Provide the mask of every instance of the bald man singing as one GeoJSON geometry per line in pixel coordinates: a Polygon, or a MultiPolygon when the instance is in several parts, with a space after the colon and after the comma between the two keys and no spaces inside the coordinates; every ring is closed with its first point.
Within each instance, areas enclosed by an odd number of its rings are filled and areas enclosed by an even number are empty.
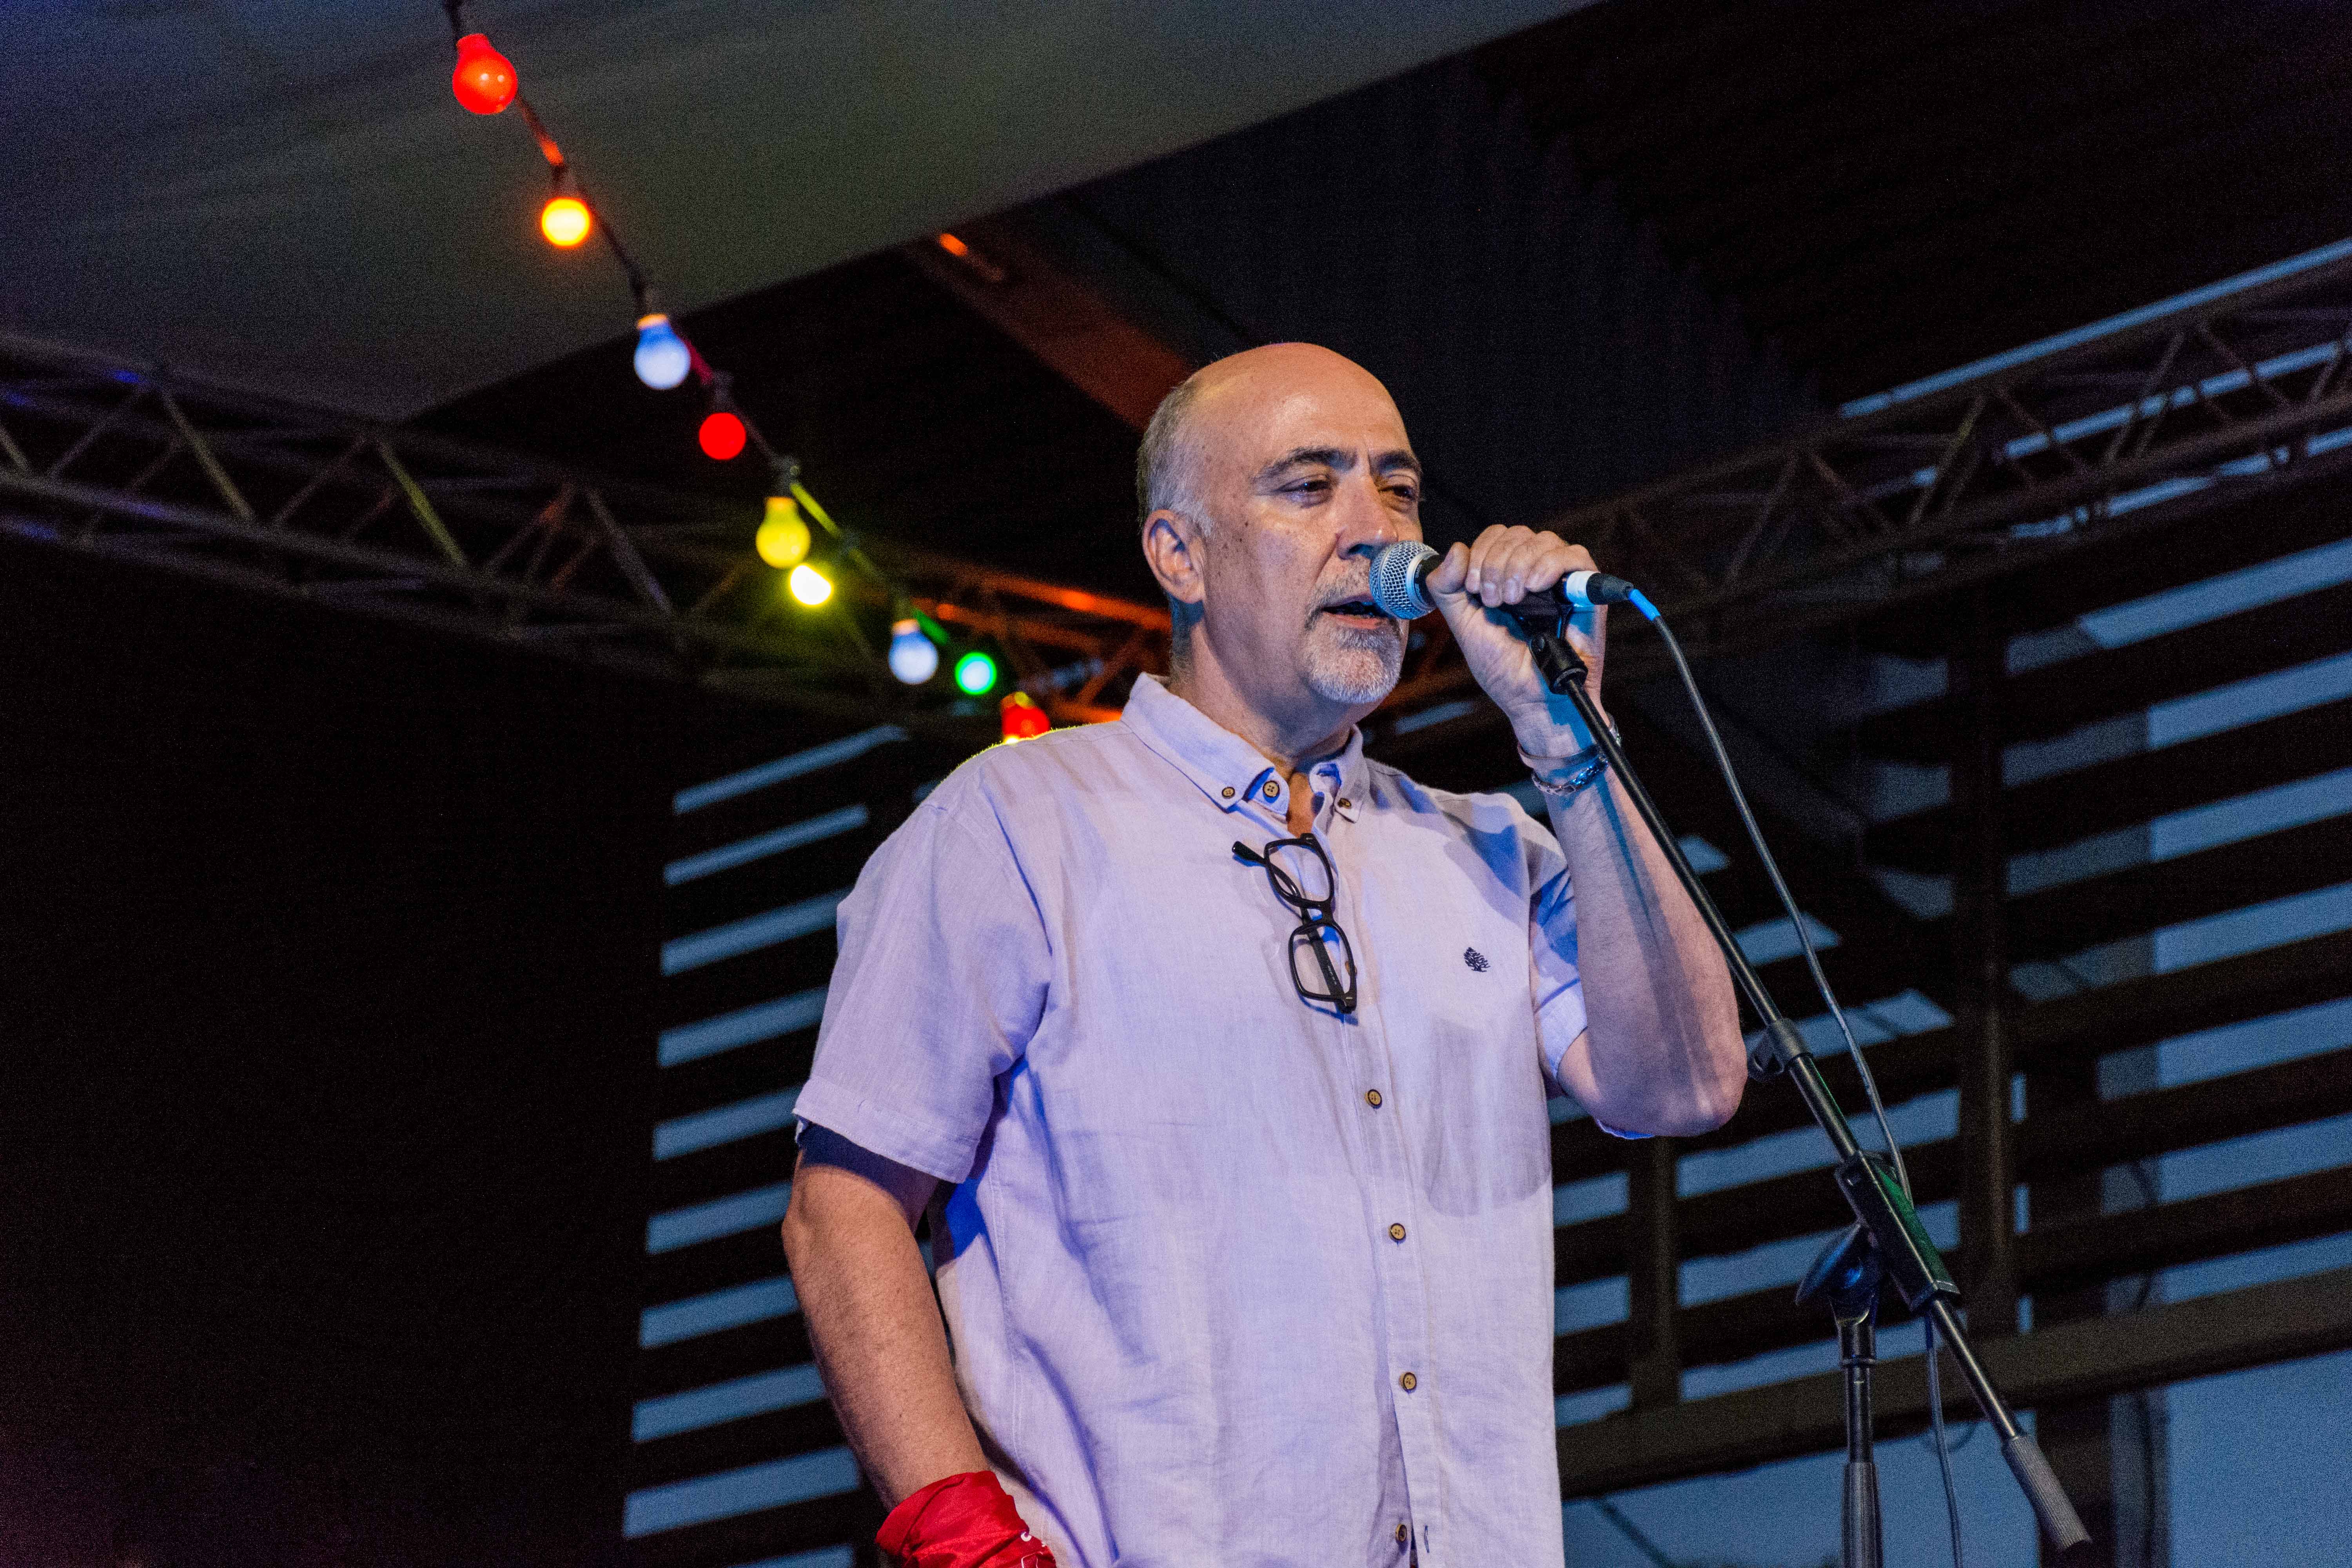
{"type": "MultiPolygon", "coordinates": [[[[1137,467],[1143,550],[1174,614],[1170,678],[1139,679],[1120,720],[985,752],[940,784],[871,859],[839,913],[840,947],[811,1080],[797,1100],[801,1152],[782,1237],[824,1380],[848,1439],[887,1506],[883,1550],[919,1568],[1539,1568],[1564,1556],[1551,1389],[1553,1221],[1547,1098],[1563,1093],[1622,1136],[1693,1134],[1722,1124],[1742,1095],[1746,1062],[1729,978],[1702,923],[1567,702],[1547,693],[1504,607],[1594,562],[1554,535],[1498,526],[1447,551],[1426,583],[1480,687],[1507,717],[1550,818],[1540,826],[1508,795],[1448,794],[1365,757],[1358,725],[1398,681],[1406,628],[1370,604],[1368,563],[1383,543],[1421,537],[1422,469],[1385,387],[1335,353],[1283,343],[1212,363],[1169,395],[1146,430],[1137,467]],[[914,1234],[928,1212],[933,1279],[914,1234]]],[[[1604,611],[1571,629],[1599,693],[1604,611]]]]}

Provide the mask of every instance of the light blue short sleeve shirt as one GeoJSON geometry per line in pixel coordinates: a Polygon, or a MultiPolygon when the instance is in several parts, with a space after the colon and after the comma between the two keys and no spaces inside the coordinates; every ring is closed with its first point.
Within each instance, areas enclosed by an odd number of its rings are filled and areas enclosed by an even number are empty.
{"type": "Polygon", "coordinates": [[[961,1392],[992,1462],[1066,1568],[1542,1568],[1563,1559],[1551,1383],[1553,1249],[1548,1101],[1562,1052],[1584,1026],[1570,889],[1555,839],[1508,796],[1435,792],[1362,756],[1360,736],[1311,769],[1315,831],[1337,868],[1337,911],[1358,963],[1360,1004],[1351,1016],[1300,1000],[1286,954],[1298,917],[1233,847],[1288,837],[1289,783],[1248,744],[1146,678],[1118,721],[993,749],[959,769],[872,858],[839,913],[840,953],[800,1118],[950,1184],[932,1247],[961,1392]]]}

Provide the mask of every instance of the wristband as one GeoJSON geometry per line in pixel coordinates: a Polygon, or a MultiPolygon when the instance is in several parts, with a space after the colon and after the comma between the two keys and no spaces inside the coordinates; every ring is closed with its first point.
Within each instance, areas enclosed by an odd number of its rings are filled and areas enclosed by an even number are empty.
{"type": "Polygon", "coordinates": [[[1563,802],[1571,798],[1598,780],[1606,770],[1606,758],[1595,752],[1588,762],[1571,771],[1564,780],[1555,783],[1537,773],[1530,775],[1537,789],[1551,799],[1563,802]]]}
{"type": "MultiPolygon", "coordinates": [[[[1597,744],[1565,759],[1530,757],[1522,750],[1519,753],[1523,764],[1528,767],[1536,788],[1549,798],[1563,802],[1571,798],[1597,781],[1605,770],[1607,758],[1597,744]],[[1541,770],[1545,763],[1566,763],[1570,770],[1564,779],[1555,782],[1545,777],[1541,770]]],[[[1622,743],[1612,720],[1607,723],[1611,738],[1622,743]]]]}
{"type": "Polygon", "coordinates": [[[1013,1502],[992,1470],[980,1470],[946,1477],[908,1496],[888,1513],[877,1535],[877,1544],[903,1568],[1057,1568],[1052,1553],[1024,1524],[1013,1502]]]}

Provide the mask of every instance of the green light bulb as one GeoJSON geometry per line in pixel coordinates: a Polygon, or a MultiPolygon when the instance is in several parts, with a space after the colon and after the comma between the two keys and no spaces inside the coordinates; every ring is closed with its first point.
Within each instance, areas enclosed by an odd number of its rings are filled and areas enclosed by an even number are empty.
{"type": "Polygon", "coordinates": [[[985,652],[975,649],[961,655],[954,668],[954,679],[959,689],[968,695],[982,696],[992,690],[997,683],[998,674],[995,661],[985,652]]]}

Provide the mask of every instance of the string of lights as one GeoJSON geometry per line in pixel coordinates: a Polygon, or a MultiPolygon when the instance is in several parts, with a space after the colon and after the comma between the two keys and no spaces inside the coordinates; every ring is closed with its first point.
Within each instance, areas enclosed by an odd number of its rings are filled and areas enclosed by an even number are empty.
{"type": "MultiPolygon", "coordinates": [[[[712,462],[736,462],[749,450],[766,465],[771,478],[764,515],[752,542],[757,557],[781,574],[782,587],[796,603],[814,611],[834,599],[835,585],[817,551],[811,519],[824,536],[826,556],[866,578],[894,608],[886,661],[892,676],[908,688],[922,688],[937,678],[950,635],[840,528],[803,483],[798,460],[776,448],[732,397],[730,376],[709,363],[659,304],[651,282],[605,214],[601,211],[523,90],[516,66],[482,32],[467,30],[464,0],[442,0],[456,52],[451,90],[463,109],[485,117],[518,110],[550,173],[550,194],[540,210],[539,228],[549,245],[572,250],[597,235],[624,274],[635,305],[636,341],[632,363],[639,382],[656,392],[671,392],[692,382],[707,405],[696,433],[698,448],[712,462]]],[[[961,650],[950,670],[953,688],[966,698],[983,698],[997,690],[1002,677],[994,656],[974,644],[961,650]]],[[[1046,731],[1052,720],[1029,693],[1015,689],[1000,701],[1003,735],[1014,741],[1046,731]]]]}

